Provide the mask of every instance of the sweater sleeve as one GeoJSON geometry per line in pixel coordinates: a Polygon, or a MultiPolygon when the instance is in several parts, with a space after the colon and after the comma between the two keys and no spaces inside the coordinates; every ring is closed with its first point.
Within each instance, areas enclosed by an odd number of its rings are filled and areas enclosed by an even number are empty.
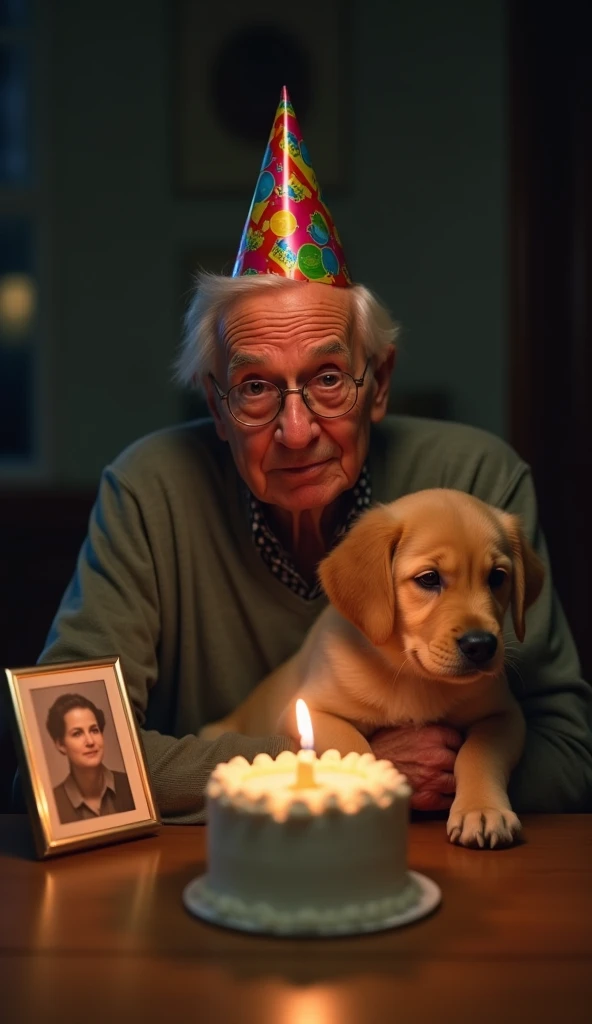
{"type": "Polygon", "coordinates": [[[508,677],[514,694],[520,701],[527,723],[526,744],[522,758],[511,779],[509,793],[512,804],[518,812],[570,812],[590,810],[592,806],[592,774],[591,687],[582,679],[577,651],[559,600],[554,590],[546,543],[539,524],[535,491],[529,467],[522,463],[516,469],[496,505],[520,517],[526,534],[545,564],[546,578],[543,592],[526,615],[526,636],[523,644],[512,645],[508,652],[508,677]]]}
{"type": "Polygon", "coordinates": [[[201,823],[205,821],[205,787],[209,774],[218,763],[239,754],[251,761],[258,752],[266,752],[274,756],[291,745],[289,738],[282,736],[251,738],[228,733],[214,741],[204,741],[191,734],[177,738],[153,729],[144,729],[150,692],[158,683],[158,653],[161,617],[159,588],[152,550],[156,538],[149,538],[141,508],[132,492],[110,467],[103,474],[96,503],[90,517],[88,534],[80,553],[74,575],[65,593],[38,663],[49,663],[119,657],[128,693],[138,721],[147,764],[155,796],[163,821],[170,823],[201,823]]]}

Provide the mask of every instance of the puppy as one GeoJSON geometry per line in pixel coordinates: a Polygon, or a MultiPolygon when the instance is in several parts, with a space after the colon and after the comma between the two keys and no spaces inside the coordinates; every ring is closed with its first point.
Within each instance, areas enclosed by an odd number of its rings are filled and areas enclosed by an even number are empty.
{"type": "Polygon", "coordinates": [[[308,634],[301,649],[263,681],[230,716],[203,729],[199,735],[212,739],[229,730],[249,735],[288,734],[299,746],[294,701],[304,697],[311,713],[317,754],[334,747],[342,753],[371,751],[368,738],[380,727],[405,723],[448,722],[466,735],[455,761],[456,794],[446,826],[451,843],[480,847],[512,844],[522,827],[507,798],[508,779],[524,748],[525,725],[521,709],[509,689],[504,670],[504,616],[510,607],[516,636],[522,642],[525,634],[525,611],[538,597],[544,580],[544,566],[523,535],[518,519],[458,490],[434,489],[414,493],[365,513],[336,548],[319,565],[320,578],[330,602],[308,634]]]}

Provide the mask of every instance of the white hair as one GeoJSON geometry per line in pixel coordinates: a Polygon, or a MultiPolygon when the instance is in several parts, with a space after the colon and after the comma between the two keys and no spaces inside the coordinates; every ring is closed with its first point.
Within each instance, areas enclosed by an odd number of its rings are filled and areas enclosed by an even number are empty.
{"type": "MultiPolygon", "coordinates": [[[[219,328],[230,305],[237,299],[253,292],[255,288],[274,288],[301,287],[304,283],[273,274],[230,277],[202,272],[197,275],[194,293],[184,318],[184,327],[180,353],[175,363],[175,380],[186,386],[203,386],[205,375],[213,369],[215,349],[219,338],[219,328]]],[[[398,327],[393,321],[388,311],[364,285],[353,285],[348,290],[351,296],[354,321],[354,331],[361,339],[365,356],[370,357],[383,354],[395,343],[398,333],[398,327]]]]}

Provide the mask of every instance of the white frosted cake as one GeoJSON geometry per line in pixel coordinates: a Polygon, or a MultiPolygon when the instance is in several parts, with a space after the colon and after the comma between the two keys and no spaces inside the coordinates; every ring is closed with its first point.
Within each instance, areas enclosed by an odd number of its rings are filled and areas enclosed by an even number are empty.
{"type": "Polygon", "coordinates": [[[410,789],[404,777],[388,761],[378,760],[371,754],[349,754],[342,758],[338,751],[327,751],[318,760],[312,752],[284,752],[274,760],[266,754],[258,754],[251,766],[242,756],[216,766],[207,786],[208,824],[208,873],[187,886],[185,902],[195,913],[219,923],[247,930],[289,934],[332,934],[377,930],[403,914],[417,903],[421,894],[420,877],[407,871],[407,841],[410,789]],[[314,784],[297,785],[297,773],[306,755],[313,760],[314,784]]]}

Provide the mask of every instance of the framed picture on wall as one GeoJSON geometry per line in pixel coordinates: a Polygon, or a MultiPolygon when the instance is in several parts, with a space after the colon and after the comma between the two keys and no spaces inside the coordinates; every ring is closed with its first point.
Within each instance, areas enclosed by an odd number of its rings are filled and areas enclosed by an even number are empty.
{"type": "Polygon", "coordinates": [[[352,114],[347,85],[349,66],[348,0],[301,0],[295,5],[278,4],[276,0],[232,0],[206,8],[193,0],[174,0],[172,7],[172,114],[175,187],[185,196],[240,195],[242,199],[255,184],[283,84],[288,90],[322,189],[332,195],[347,189],[346,173],[351,161],[352,142],[351,135],[352,114]]]}
{"type": "Polygon", "coordinates": [[[127,694],[118,658],[41,666],[6,671],[13,715],[17,752],[38,855],[42,858],[139,836],[154,831],[160,823],[136,723],[127,694]]]}

